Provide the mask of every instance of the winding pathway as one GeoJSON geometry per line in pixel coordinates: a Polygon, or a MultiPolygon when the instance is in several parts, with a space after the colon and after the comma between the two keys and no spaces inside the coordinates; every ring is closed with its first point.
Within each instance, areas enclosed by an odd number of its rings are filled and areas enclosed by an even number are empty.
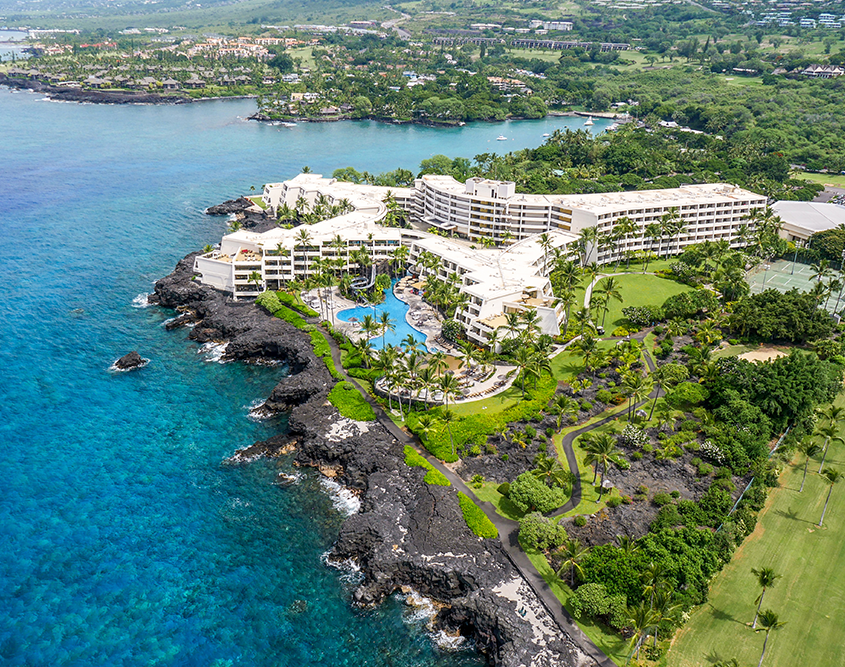
{"type": "MultiPolygon", "coordinates": [[[[332,358],[339,373],[356,387],[374,411],[377,421],[402,444],[411,446],[449,480],[453,487],[471,497],[497,528],[502,548],[513,565],[530,586],[548,612],[563,632],[573,640],[581,650],[593,659],[599,667],[616,667],[615,663],[596,646],[577,625],[529,559],[518,543],[519,522],[500,516],[492,503],[478,500],[462,478],[423,448],[415,435],[400,427],[386,414],[382,407],[355,379],[348,375],[341,362],[341,351],[335,339],[325,331],[331,351],[332,358]]],[[[568,464],[576,479],[569,501],[549,516],[558,516],[578,506],[582,498],[582,488],[577,458],[572,447],[575,438],[617,418],[621,411],[571,432],[564,436],[562,443],[568,464]]],[[[652,358],[644,352],[643,356],[651,372],[655,368],[652,358]]],[[[656,389],[644,400],[635,405],[636,410],[654,397],[656,389]]],[[[639,333],[635,338],[642,341],[649,329],[639,333]]],[[[316,325],[319,318],[306,318],[316,325]]]]}

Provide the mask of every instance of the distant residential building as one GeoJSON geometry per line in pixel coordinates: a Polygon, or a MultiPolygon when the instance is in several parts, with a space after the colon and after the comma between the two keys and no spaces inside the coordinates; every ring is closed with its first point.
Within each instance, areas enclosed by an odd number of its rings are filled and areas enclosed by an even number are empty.
{"type": "Polygon", "coordinates": [[[841,66],[827,65],[813,64],[804,69],[801,73],[802,75],[817,78],[824,78],[826,79],[839,77],[845,74],[845,69],[841,66]]]}

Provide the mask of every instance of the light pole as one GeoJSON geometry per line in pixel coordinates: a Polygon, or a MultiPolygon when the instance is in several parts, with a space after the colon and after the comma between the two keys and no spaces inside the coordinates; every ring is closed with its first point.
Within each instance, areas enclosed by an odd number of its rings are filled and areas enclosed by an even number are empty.
{"type": "Polygon", "coordinates": [[[771,266],[768,263],[764,264],[764,279],[762,285],[761,291],[764,291],[767,278],[767,272],[770,267],[771,266]]]}
{"type": "MultiPolygon", "coordinates": [[[[795,264],[797,260],[797,256],[799,248],[804,246],[804,241],[796,238],[795,241],[795,251],[793,260],[793,264],[791,272],[791,275],[794,275],[795,264]]],[[[845,256],[845,251],[843,251],[843,255],[845,256]]]]}

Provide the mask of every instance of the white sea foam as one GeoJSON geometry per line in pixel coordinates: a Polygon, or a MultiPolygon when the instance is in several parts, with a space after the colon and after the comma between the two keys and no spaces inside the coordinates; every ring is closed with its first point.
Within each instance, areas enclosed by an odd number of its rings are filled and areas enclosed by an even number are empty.
{"type": "Polygon", "coordinates": [[[359,585],[363,581],[364,576],[358,563],[352,558],[340,560],[330,560],[331,551],[327,551],[322,554],[320,559],[323,564],[327,566],[341,571],[340,580],[346,585],[353,588],[359,585]]]}
{"type": "Polygon", "coordinates": [[[280,486],[297,486],[305,477],[304,473],[297,471],[292,471],[290,472],[279,472],[277,475],[277,481],[272,484],[280,486]]]}
{"type": "Polygon", "coordinates": [[[270,418],[272,415],[265,410],[260,409],[265,403],[264,399],[256,399],[251,403],[244,407],[248,410],[248,414],[247,418],[252,421],[263,421],[270,418]]]}
{"type": "Polygon", "coordinates": [[[141,293],[136,296],[132,301],[132,307],[137,308],[147,308],[153,305],[149,302],[149,298],[150,294],[145,293],[141,293]]]}
{"type": "Polygon", "coordinates": [[[202,345],[198,350],[198,354],[205,354],[206,358],[206,361],[210,362],[227,363],[221,359],[227,350],[228,343],[219,343],[209,342],[202,345]]]}
{"type": "Polygon", "coordinates": [[[442,630],[429,633],[429,636],[434,643],[442,650],[447,651],[455,651],[464,649],[466,646],[467,638],[461,635],[457,635],[453,636],[448,634],[442,630]]]}
{"type": "Polygon", "coordinates": [[[398,596],[400,600],[404,601],[408,608],[403,615],[403,621],[409,624],[431,623],[437,612],[437,610],[430,598],[426,597],[411,589],[409,593],[398,596]]]}
{"type": "Polygon", "coordinates": [[[332,479],[323,477],[319,481],[329,494],[335,509],[346,516],[352,516],[360,511],[361,501],[353,492],[332,479]]]}

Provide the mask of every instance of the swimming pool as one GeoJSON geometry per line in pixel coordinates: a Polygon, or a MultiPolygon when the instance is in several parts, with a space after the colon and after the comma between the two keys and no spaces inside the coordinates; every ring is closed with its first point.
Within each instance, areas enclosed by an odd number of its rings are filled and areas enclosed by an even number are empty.
{"type": "MultiPolygon", "coordinates": [[[[360,322],[366,314],[373,315],[377,321],[383,312],[388,312],[394,324],[395,332],[388,331],[383,339],[386,345],[398,346],[408,335],[412,335],[419,343],[419,349],[425,352],[429,351],[425,345],[426,335],[420,331],[408,324],[405,317],[408,310],[408,305],[396,297],[393,290],[397,281],[393,280],[390,290],[386,291],[384,303],[374,306],[362,306],[343,310],[337,313],[337,319],[346,322],[350,322],[354,320],[360,322]]],[[[374,349],[382,349],[382,336],[379,335],[371,339],[374,349]]]]}

